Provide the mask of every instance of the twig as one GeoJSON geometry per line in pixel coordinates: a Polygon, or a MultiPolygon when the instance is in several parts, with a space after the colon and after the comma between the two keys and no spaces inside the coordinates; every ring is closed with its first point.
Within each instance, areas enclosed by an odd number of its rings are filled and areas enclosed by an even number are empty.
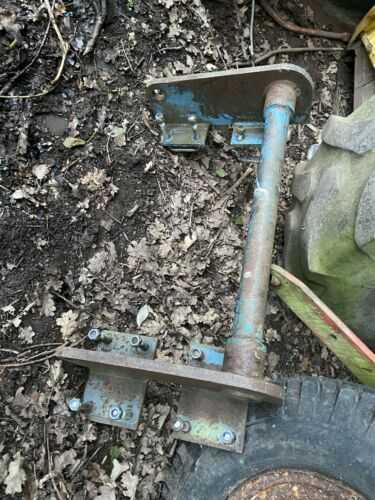
{"type": "MultiPolygon", "coordinates": [[[[61,348],[69,346],[68,342],[60,345],[54,349],[46,351],[37,355],[38,356],[44,355],[45,357],[41,359],[35,359],[36,356],[33,356],[24,362],[18,363],[4,364],[0,364],[0,369],[13,368],[17,368],[32,365],[46,361],[56,356],[57,351],[61,348]]],[[[70,347],[74,347],[84,342],[86,338],[82,338],[70,345],[70,347]]]]}
{"type": "Polygon", "coordinates": [[[251,60],[253,61],[254,59],[254,29],[255,9],[255,0],[252,0],[251,10],[250,27],[250,48],[249,46],[251,60]]]}
{"type": "MultiPolygon", "coordinates": [[[[273,56],[283,54],[295,53],[316,52],[323,51],[321,52],[326,52],[345,51],[346,49],[342,47],[300,47],[298,48],[285,48],[272,50],[265,53],[256,58],[254,62],[256,66],[262,62],[267,60],[273,56]]],[[[238,62],[233,65],[239,67],[247,67],[250,65],[249,62],[238,62]]]]}
{"type": "Polygon", "coordinates": [[[57,487],[54,477],[54,473],[52,473],[52,460],[50,454],[49,440],[47,423],[45,422],[44,428],[45,434],[46,445],[47,457],[49,476],[50,479],[52,483],[52,485],[58,499],[59,500],[64,500],[60,492],[57,487]]]}
{"type": "Polygon", "coordinates": [[[226,201],[229,197],[242,183],[246,178],[250,176],[253,171],[253,167],[248,167],[247,169],[233,185],[226,191],[221,199],[216,205],[220,205],[226,201]]]}
{"type": "Polygon", "coordinates": [[[313,36],[327,38],[331,39],[340,40],[344,42],[348,42],[351,36],[351,34],[344,32],[340,33],[301,27],[289,21],[285,20],[281,17],[278,14],[269,4],[269,0],[260,0],[260,4],[267,13],[274,21],[285,29],[297,33],[313,36]]]}
{"type": "Polygon", "coordinates": [[[81,310],[80,306],[75,305],[75,304],[65,297],[58,292],[53,290],[52,289],[52,294],[59,298],[69,305],[71,307],[75,309],[81,310]]]}
{"type": "Polygon", "coordinates": [[[97,39],[104,23],[107,13],[107,0],[100,0],[100,10],[94,1],[94,5],[97,12],[97,16],[92,36],[87,44],[86,48],[83,54],[85,56],[89,54],[93,49],[95,45],[97,39]]]}
{"type": "Polygon", "coordinates": [[[34,56],[29,63],[23,69],[18,72],[4,85],[0,91],[0,96],[4,95],[21,76],[26,73],[39,57],[47,39],[49,33],[51,22],[51,18],[50,18],[45,32],[43,38],[37,51],[34,56]]]}
{"type": "Polygon", "coordinates": [[[126,60],[132,73],[134,74],[134,68],[130,60],[126,50],[125,47],[123,40],[121,40],[121,43],[122,47],[125,57],[126,60]]]}
{"type": "Polygon", "coordinates": [[[32,98],[41,97],[46,95],[54,89],[60,79],[64,69],[65,63],[69,49],[69,44],[65,42],[57,25],[49,0],[44,0],[44,4],[48,12],[50,20],[52,24],[58,39],[61,51],[61,60],[56,75],[49,85],[45,90],[41,92],[36,94],[24,95],[0,95],[0,99],[27,99],[32,98]]]}

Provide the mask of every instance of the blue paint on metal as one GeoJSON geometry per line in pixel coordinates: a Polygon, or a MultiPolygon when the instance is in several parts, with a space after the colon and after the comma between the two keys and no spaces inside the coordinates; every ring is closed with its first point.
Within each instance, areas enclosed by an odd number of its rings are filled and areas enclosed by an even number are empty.
{"type": "Polygon", "coordinates": [[[263,329],[273,244],[277,213],[278,196],[281,170],[291,113],[291,107],[271,104],[264,111],[264,138],[258,170],[251,215],[249,220],[248,231],[240,289],[240,294],[235,313],[234,333],[230,343],[235,343],[237,338],[239,344],[247,339],[255,340],[262,351],[266,350],[263,340],[263,329]]]}
{"type": "Polygon", "coordinates": [[[231,145],[236,146],[247,146],[245,145],[261,146],[263,142],[264,130],[264,124],[259,122],[251,122],[245,121],[243,122],[236,122],[233,127],[233,131],[231,139],[231,145]],[[243,129],[242,134],[242,138],[239,137],[239,131],[241,128],[243,129]]]}
{"type": "Polygon", "coordinates": [[[214,347],[211,347],[204,344],[193,342],[191,345],[191,349],[197,349],[201,350],[204,356],[203,361],[203,365],[213,365],[217,367],[217,369],[221,370],[223,366],[224,362],[224,352],[214,347]]]}
{"type": "Polygon", "coordinates": [[[203,103],[196,101],[193,92],[189,90],[179,88],[178,86],[168,85],[163,90],[165,98],[162,104],[158,103],[154,103],[154,110],[155,114],[159,112],[168,115],[168,108],[173,108],[174,110],[178,110],[179,115],[187,120],[189,115],[195,115],[197,119],[197,122],[203,123],[207,123],[218,126],[226,125],[230,125],[235,121],[235,117],[229,114],[224,113],[216,116],[214,115],[205,115],[202,111],[203,103]]]}

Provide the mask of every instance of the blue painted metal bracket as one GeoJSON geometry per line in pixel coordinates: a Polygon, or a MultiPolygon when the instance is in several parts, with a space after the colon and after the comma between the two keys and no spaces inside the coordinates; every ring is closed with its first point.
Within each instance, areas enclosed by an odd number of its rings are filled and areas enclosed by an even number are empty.
{"type": "Polygon", "coordinates": [[[297,102],[295,112],[291,118],[292,123],[302,123],[310,111],[313,89],[313,84],[309,75],[301,68],[294,65],[282,64],[276,65],[189,75],[152,80],[147,83],[147,93],[155,118],[159,122],[162,133],[162,142],[166,147],[181,151],[193,151],[203,147],[209,126],[236,128],[240,122],[246,129],[243,141],[236,138],[237,134],[232,135],[232,146],[250,145],[261,145],[261,134],[255,125],[263,123],[263,113],[266,95],[271,84],[276,81],[287,81],[296,88],[300,97],[297,102]],[[207,127],[203,135],[203,126],[207,127]]]}
{"type": "Polygon", "coordinates": [[[230,142],[232,146],[256,146],[261,147],[263,143],[264,135],[264,122],[238,122],[233,124],[232,137],[230,142]]]}

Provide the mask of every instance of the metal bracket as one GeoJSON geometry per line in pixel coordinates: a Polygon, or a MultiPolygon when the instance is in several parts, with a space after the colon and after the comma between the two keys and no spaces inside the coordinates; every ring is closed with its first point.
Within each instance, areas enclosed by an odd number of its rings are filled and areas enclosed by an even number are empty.
{"type": "MultiPolygon", "coordinates": [[[[145,396],[147,381],[134,377],[124,376],[110,368],[104,368],[98,365],[91,365],[89,376],[82,399],[82,405],[87,408],[87,412],[90,420],[101,423],[134,430],[137,428],[145,396]]],[[[97,351],[104,353],[115,353],[136,359],[153,359],[156,351],[156,339],[139,335],[106,330],[98,333],[98,337],[91,339],[97,343],[97,351]]],[[[88,333],[94,337],[98,330],[94,329],[88,333]]]]}
{"type": "Polygon", "coordinates": [[[206,141],[209,128],[208,124],[197,123],[193,125],[175,124],[166,124],[162,129],[162,144],[165,146],[180,152],[193,152],[205,147],[206,141]]]}
{"type": "MultiPolygon", "coordinates": [[[[173,427],[174,431],[174,437],[181,440],[224,449],[230,451],[242,452],[244,444],[247,417],[248,401],[234,398],[229,396],[224,397],[219,393],[205,389],[183,386],[178,408],[177,417],[173,427]]],[[[189,362],[191,366],[206,368],[211,370],[222,371],[224,363],[224,351],[221,349],[197,343],[192,343],[189,362]]]]}
{"type": "Polygon", "coordinates": [[[264,129],[264,124],[255,122],[240,122],[233,124],[233,130],[231,140],[231,145],[236,146],[243,146],[250,145],[257,146],[261,147],[263,143],[264,129]]]}
{"type": "Polygon", "coordinates": [[[151,379],[162,382],[171,382],[182,384],[183,388],[178,410],[178,417],[173,427],[176,437],[188,441],[239,452],[243,450],[248,402],[251,398],[277,403],[282,399],[282,387],[262,380],[223,371],[224,359],[224,350],[201,344],[192,344],[189,365],[178,365],[153,359],[156,343],[154,338],[124,333],[106,331],[101,333],[97,351],[73,348],[63,348],[57,353],[58,357],[70,362],[90,369],[89,378],[84,392],[82,404],[87,410],[90,419],[104,424],[115,425],[129,429],[136,429],[141,412],[147,381],[151,379]],[[149,346],[147,350],[138,347],[134,352],[134,339],[140,339],[139,347],[149,346]]]}
{"type": "Polygon", "coordinates": [[[163,145],[178,151],[194,151],[204,146],[209,126],[245,127],[244,140],[236,140],[236,133],[232,137],[231,144],[237,146],[254,144],[261,145],[262,135],[260,130],[256,130],[263,121],[263,113],[266,95],[270,85],[276,81],[287,81],[294,86],[299,97],[291,122],[302,123],[308,115],[312,100],[313,84],[309,75],[300,67],[288,64],[280,64],[258,67],[189,75],[151,80],[147,85],[147,92],[156,120],[160,123],[163,145]]]}

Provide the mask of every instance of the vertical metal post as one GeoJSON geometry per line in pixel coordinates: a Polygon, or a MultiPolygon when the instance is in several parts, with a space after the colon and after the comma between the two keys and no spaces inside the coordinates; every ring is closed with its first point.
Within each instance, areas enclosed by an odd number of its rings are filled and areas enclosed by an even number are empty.
{"type": "Polygon", "coordinates": [[[277,212],[281,174],[290,119],[295,109],[296,97],[296,90],[292,83],[285,81],[278,81],[271,85],[267,93],[264,109],[265,130],[260,162],[258,169],[251,214],[249,221],[239,296],[234,322],[233,335],[227,342],[225,357],[225,370],[253,377],[263,377],[266,350],[263,340],[263,332],[269,285],[270,270],[277,217],[277,212]]]}

